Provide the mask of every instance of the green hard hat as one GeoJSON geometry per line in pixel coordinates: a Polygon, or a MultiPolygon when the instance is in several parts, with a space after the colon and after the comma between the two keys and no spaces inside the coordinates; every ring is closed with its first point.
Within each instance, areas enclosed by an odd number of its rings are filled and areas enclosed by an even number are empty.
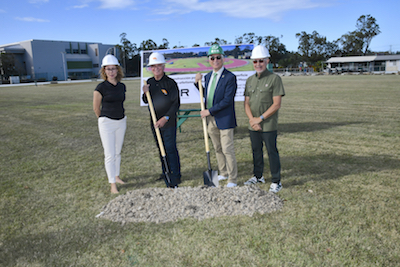
{"type": "Polygon", "coordinates": [[[213,45],[209,48],[207,56],[209,56],[215,54],[219,54],[224,55],[224,51],[223,50],[220,46],[219,44],[215,44],[213,45]]]}

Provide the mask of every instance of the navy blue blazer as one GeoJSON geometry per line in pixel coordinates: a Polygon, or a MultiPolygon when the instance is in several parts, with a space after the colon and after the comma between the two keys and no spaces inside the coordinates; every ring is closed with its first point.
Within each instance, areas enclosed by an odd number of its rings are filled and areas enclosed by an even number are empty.
{"type": "MultiPolygon", "coordinates": [[[[222,130],[225,129],[235,128],[237,126],[235,112],[235,103],[234,99],[237,89],[237,80],[235,75],[231,72],[226,69],[224,69],[215,89],[213,101],[213,106],[209,110],[210,114],[215,117],[215,120],[218,128],[222,130]]],[[[205,80],[204,91],[206,106],[207,108],[207,96],[208,86],[212,73],[211,72],[205,75],[205,80]]]]}

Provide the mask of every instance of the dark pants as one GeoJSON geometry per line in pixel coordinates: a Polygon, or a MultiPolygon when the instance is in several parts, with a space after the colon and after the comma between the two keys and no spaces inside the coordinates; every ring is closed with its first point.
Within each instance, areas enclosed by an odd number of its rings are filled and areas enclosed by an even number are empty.
{"type": "MultiPolygon", "coordinates": [[[[162,136],[163,143],[165,150],[167,163],[169,170],[169,177],[171,181],[170,186],[174,187],[179,184],[181,179],[180,166],[180,160],[179,155],[176,144],[176,127],[169,127],[167,128],[160,128],[161,138],[162,136]]],[[[160,157],[163,174],[166,171],[158,144],[157,138],[155,132],[153,124],[152,126],[152,130],[157,146],[159,150],[160,157]]]]}
{"type": "Polygon", "coordinates": [[[252,148],[254,169],[253,170],[254,175],[258,178],[261,178],[263,175],[264,166],[263,147],[264,142],[267,149],[269,160],[270,169],[273,183],[279,183],[281,179],[281,167],[279,153],[276,145],[277,135],[277,131],[265,132],[249,131],[252,148]]]}

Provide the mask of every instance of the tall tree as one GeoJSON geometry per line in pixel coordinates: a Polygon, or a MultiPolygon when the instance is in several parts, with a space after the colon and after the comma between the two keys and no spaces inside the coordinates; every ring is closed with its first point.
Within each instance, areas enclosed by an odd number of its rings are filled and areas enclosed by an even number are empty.
{"type": "MultiPolygon", "coordinates": [[[[0,53],[0,79],[3,79],[3,78],[7,79],[11,76],[19,76],[26,75],[26,71],[23,65],[16,60],[14,54],[10,53],[0,53]]],[[[1,84],[1,80],[0,81],[1,84]]]]}
{"type": "Polygon", "coordinates": [[[380,33],[379,25],[376,23],[376,19],[370,15],[364,16],[366,15],[361,15],[357,21],[356,25],[359,36],[363,41],[363,49],[364,55],[368,52],[369,46],[373,37],[374,37],[380,33]]]}
{"type": "Polygon", "coordinates": [[[362,40],[356,31],[354,31],[343,35],[338,39],[338,43],[342,44],[341,45],[341,51],[343,55],[362,55],[363,53],[363,42],[362,40]]]}
{"type": "Polygon", "coordinates": [[[274,64],[278,63],[284,56],[287,52],[285,45],[281,43],[280,42],[279,38],[274,36],[266,36],[261,38],[262,42],[262,43],[268,50],[271,56],[270,61],[274,64]]]}
{"type": "Polygon", "coordinates": [[[298,49],[303,58],[303,60],[311,64],[314,64],[319,61],[323,61],[337,52],[338,48],[337,43],[328,42],[325,37],[320,35],[318,32],[314,31],[310,34],[304,31],[300,32],[302,33],[297,33],[296,36],[299,40],[299,44],[298,49]]]}
{"type": "Polygon", "coordinates": [[[356,30],[343,35],[338,39],[338,43],[340,43],[342,47],[343,54],[354,55],[366,55],[369,51],[369,46],[373,37],[374,37],[380,33],[379,26],[376,22],[375,18],[369,15],[363,15],[358,18],[356,25],[356,30]]]}
{"type": "Polygon", "coordinates": [[[258,45],[262,43],[263,39],[263,37],[261,36],[256,36],[254,32],[253,34],[252,32],[250,33],[246,33],[241,36],[236,38],[235,40],[235,44],[254,44],[258,45]]]}
{"type": "Polygon", "coordinates": [[[298,49],[300,52],[300,53],[304,58],[305,59],[309,59],[311,55],[312,49],[312,35],[304,31],[300,32],[302,33],[296,33],[296,38],[299,38],[299,44],[298,49]]]}
{"type": "Polygon", "coordinates": [[[121,35],[120,33],[120,45],[116,45],[116,47],[120,50],[121,54],[122,63],[125,70],[126,74],[133,71],[130,62],[138,52],[138,49],[136,43],[132,43],[126,38],[127,34],[126,33],[122,33],[121,35]]]}
{"type": "Polygon", "coordinates": [[[127,34],[126,33],[122,33],[121,35],[120,33],[120,41],[121,45],[117,45],[117,46],[125,57],[130,59],[135,55],[138,53],[138,49],[136,43],[132,43],[126,38],[127,34]]]}
{"type": "Polygon", "coordinates": [[[165,38],[163,38],[162,41],[163,43],[160,45],[159,45],[158,49],[169,49],[169,43],[167,39],[165,38]]]}
{"type": "Polygon", "coordinates": [[[158,47],[157,45],[153,40],[149,39],[145,41],[142,41],[142,42],[139,49],[142,51],[152,50],[156,50],[158,47]]]}
{"type": "Polygon", "coordinates": [[[286,49],[285,45],[281,43],[280,42],[279,38],[274,36],[258,36],[253,33],[246,33],[241,36],[236,38],[235,40],[235,44],[245,44],[264,45],[268,50],[271,56],[270,61],[275,64],[279,62],[287,52],[286,49]]]}
{"type": "Polygon", "coordinates": [[[279,66],[290,68],[297,68],[302,60],[302,56],[297,52],[287,52],[282,59],[278,62],[279,66]]]}
{"type": "Polygon", "coordinates": [[[210,42],[205,42],[205,46],[210,46],[214,44],[225,45],[229,43],[227,41],[223,39],[215,38],[215,40],[210,42]]]}

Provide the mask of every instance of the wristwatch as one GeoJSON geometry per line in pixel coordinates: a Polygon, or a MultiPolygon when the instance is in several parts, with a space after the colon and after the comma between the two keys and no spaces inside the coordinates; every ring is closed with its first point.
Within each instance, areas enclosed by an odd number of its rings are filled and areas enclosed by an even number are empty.
{"type": "Polygon", "coordinates": [[[164,118],[168,121],[169,120],[169,116],[164,116],[164,118]]]}
{"type": "Polygon", "coordinates": [[[264,116],[262,115],[261,114],[260,118],[263,122],[264,119],[264,116]]]}

